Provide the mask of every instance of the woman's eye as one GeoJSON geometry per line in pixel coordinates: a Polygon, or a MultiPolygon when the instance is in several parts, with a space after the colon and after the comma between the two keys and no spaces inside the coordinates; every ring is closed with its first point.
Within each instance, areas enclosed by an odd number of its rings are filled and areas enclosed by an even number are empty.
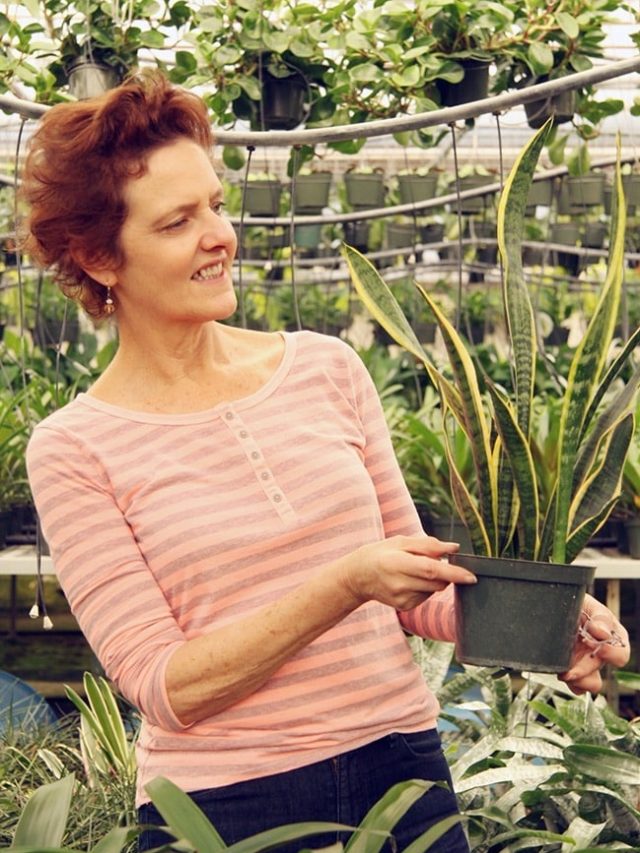
{"type": "Polygon", "coordinates": [[[186,218],[181,218],[174,221],[165,226],[164,230],[167,231],[175,230],[179,228],[187,222],[186,218]]]}
{"type": "Polygon", "coordinates": [[[211,207],[212,211],[217,214],[221,214],[225,205],[224,201],[214,201],[216,202],[212,202],[211,207]]]}

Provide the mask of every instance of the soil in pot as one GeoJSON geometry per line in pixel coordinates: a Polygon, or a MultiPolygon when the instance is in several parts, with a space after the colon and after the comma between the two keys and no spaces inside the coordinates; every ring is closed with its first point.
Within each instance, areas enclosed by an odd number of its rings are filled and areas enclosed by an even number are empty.
{"type": "Polygon", "coordinates": [[[595,568],[589,567],[487,557],[457,553],[449,558],[452,563],[472,571],[479,579],[475,585],[455,586],[456,630],[456,657],[460,662],[483,666],[494,666],[520,671],[559,673],[568,669],[579,622],[584,595],[595,574],[595,568]]]}

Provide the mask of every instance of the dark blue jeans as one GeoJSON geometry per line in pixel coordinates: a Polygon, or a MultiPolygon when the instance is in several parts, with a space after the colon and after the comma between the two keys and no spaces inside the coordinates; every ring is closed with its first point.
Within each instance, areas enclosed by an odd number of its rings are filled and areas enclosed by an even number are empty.
{"type": "MultiPolygon", "coordinates": [[[[457,812],[456,798],[451,789],[451,778],[436,729],[412,734],[392,734],[366,746],[299,769],[218,788],[191,792],[190,796],[205,813],[228,845],[249,836],[285,824],[306,821],[327,821],[357,826],[375,802],[381,798],[392,785],[404,780],[421,779],[446,782],[447,786],[433,786],[416,802],[396,825],[394,835],[398,851],[402,851],[413,840],[442,818],[457,812]]],[[[435,853],[468,853],[469,849],[462,827],[457,823],[431,850],[435,853]]],[[[275,848],[282,853],[297,853],[300,849],[327,846],[336,841],[336,834],[307,838],[275,848]]],[[[139,850],[146,851],[169,841],[167,835],[159,830],[149,830],[140,835],[139,850]]],[[[151,803],[139,808],[138,818],[141,824],[161,825],[165,822],[151,803]]],[[[341,839],[345,843],[349,836],[347,832],[341,839]]],[[[393,850],[389,843],[384,850],[393,850]]]]}

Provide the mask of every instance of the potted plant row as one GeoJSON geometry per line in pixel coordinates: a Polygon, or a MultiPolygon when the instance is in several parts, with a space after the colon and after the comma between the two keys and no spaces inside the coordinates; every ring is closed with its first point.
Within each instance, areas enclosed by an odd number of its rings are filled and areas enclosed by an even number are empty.
{"type": "Polygon", "coordinates": [[[446,419],[453,418],[465,432],[471,447],[478,496],[471,495],[449,446],[447,450],[452,492],[459,515],[469,530],[475,554],[459,554],[451,559],[477,573],[478,583],[455,593],[458,631],[455,648],[460,661],[522,670],[560,672],[568,668],[585,592],[594,575],[594,569],[572,564],[591,536],[604,523],[618,500],[623,467],[634,430],[634,410],[640,379],[640,366],[636,366],[621,389],[612,383],[629,361],[640,339],[638,328],[612,361],[609,354],[620,303],[624,268],[625,210],[619,164],[616,177],[608,269],[597,304],[583,338],[574,353],[561,397],[561,419],[557,443],[546,463],[554,473],[553,485],[544,492],[538,481],[535,459],[539,453],[532,430],[532,403],[537,371],[535,317],[522,269],[521,249],[526,202],[534,169],[553,122],[549,121],[521,151],[505,184],[498,210],[498,241],[504,267],[502,293],[514,374],[511,388],[500,387],[476,368],[475,354],[428,293],[418,287],[437,322],[447,350],[450,371],[441,370],[422,347],[384,280],[366,258],[349,246],[344,249],[355,288],[375,318],[396,341],[421,361],[438,392],[446,419]]]}

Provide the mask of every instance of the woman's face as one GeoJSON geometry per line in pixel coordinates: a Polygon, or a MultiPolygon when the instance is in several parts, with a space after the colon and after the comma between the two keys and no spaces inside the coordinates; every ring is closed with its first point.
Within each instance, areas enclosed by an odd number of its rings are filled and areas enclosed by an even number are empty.
{"type": "Polygon", "coordinates": [[[115,272],[116,280],[113,290],[121,320],[143,317],[153,322],[181,323],[199,323],[230,317],[237,305],[230,272],[238,243],[234,230],[222,212],[222,187],[206,152],[197,144],[185,137],[156,149],[148,158],[147,171],[141,177],[129,179],[124,188],[124,197],[128,212],[120,234],[120,241],[124,262],[115,272]]]}

